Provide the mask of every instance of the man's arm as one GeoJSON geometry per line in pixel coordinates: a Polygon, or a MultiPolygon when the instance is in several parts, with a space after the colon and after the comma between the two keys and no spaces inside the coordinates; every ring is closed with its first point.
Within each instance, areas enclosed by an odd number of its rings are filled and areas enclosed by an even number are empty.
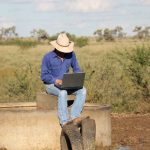
{"type": "Polygon", "coordinates": [[[76,56],[74,52],[72,52],[72,58],[71,67],[73,68],[73,72],[77,73],[80,72],[81,72],[81,71],[80,67],[76,58],[76,56]]]}
{"type": "Polygon", "coordinates": [[[56,79],[52,76],[51,71],[52,70],[48,69],[48,61],[47,63],[48,59],[46,55],[43,57],[41,68],[41,77],[42,81],[46,84],[54,84],[56,79]]]}

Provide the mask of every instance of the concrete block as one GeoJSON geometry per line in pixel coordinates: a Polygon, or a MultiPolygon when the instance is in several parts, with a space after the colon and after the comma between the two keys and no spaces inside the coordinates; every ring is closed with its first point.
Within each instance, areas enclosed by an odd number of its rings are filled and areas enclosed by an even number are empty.
{"type": "Polygon", "coordinates": [[[9,110],[11,111],[0,111],[0,148],[2,147],[7,149],[8,150],[56,150],[60,150],[60,136],[61,128],[59,124],[59,121],[57,117],[57,112],[56,110],[46,111],[36,111],[38,110],[30,111],[14,111],[9,110]]]}
{"type": "Polygon", "coordinates": [[[38,110],[53,110],[57,108],[57,97],[53,95],[50,95],[46,93],[37,93],[36,97],[37,107],[38,110]]]}
{"type": "Polygon", "coordinates": [[[82,112],[82,116],[90,116],[90,118],[94,119],[96,124],[96,147],[110,146],[111,144],[111,107],[110,105],[106,105],[92,104],[86,103],[84,109],[83,114],[82,112]]]}
{"type": "MultiPolygon", "coordinates": [[[[36,97],[37,107],[38,110],[53,110],[57,109],[57,96],[51,95],[44,92],[42,93],[37,93],[36,97]]],[[[73,95],[69,95],[68,98],[68,105],[70,105],[70,102],[74,100],[75,96],[73,95]]]]}

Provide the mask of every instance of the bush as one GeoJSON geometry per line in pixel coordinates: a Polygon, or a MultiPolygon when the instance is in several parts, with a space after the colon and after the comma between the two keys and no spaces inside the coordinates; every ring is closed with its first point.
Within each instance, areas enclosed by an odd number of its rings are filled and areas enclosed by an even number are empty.
{"type": "Polygon", "coordinates": [[[87,39],[89,38],[83,37],[79,37],[81,38],[76,38],[75,43],[76,46],[81,47],[88,45],[89,40],[87,39]]]}
{"type": "Polygon", "coordinates": [[[104,30],[104,35],[103,36],[106,41],[114,41],[114,36],[113,38],[112,30],[111,30],[107,28],[104,30]]]}
{"type": "Polygon", "coordinates": [[[96,40],[96,42],[99,42],[103,40],[103,38],[101,37],[97,37],[96,40]]]}
{"type": "Polygon", "coordinates": [[[7,92],[10,100],[15,97],[17,102],[18,97],[21,98],[22,101],[31,101],[35,100],[36,90],[37,77],[36,79],[35,76],[35,72],[31,66],[29,63],[25,68],[17,69],[14,71],[14,76],[13,76],[10,78],[9,79],[8,84],[7,82],[6,89],[9,91],[7,92]]]}
{"type": "Polygon", "coordinates": [[[126,72],[129,76],[131,80],[135,86],[142,94],[144,99],[146,100],[150,98],[150,47],[142,46],[141,47],[137,47],[132,50],[131,52],[127,51],[124,52],[126,53],[118,53],[120,57],[120,61],[126,72]]]}
{"type": "Polygon", "coordinates": [[[25,50],[23,49],[26,49],[37,46],[38,44],[38,42],[36,41],[28,41],[30,40],[26,41],[23,41],[19,40],[18,42],[17,40],[17,44],[21,49],[25,50]]]}
{"type": "Polygon", "coordinates": [[[38,43],[37,41],[30,40],[16,39],[8,39],[10,40],[7,40],[3,41],[5,40],[0,41],[0,45],[16,45],[20,47],[22,49],[27,49],[31,47],[34,47],[39,44],[38,43]]]}
{"type": "Polygon", "coordinates": [[[118,64],[116,60],[113,60],[110,56],[114,55],[113,54],[112,52],[109,57],[109,55],[103,55],[103,57],[104,58],[96,56],[98,61],[96,61],[92,63],[87,63],[87,64],[83,66],[84,70],[86,73],[85,87],[87,88],[88,93],[87,97],[89,102],[91,102],[103,104],[111,104],[113,107],[113,111],[118,112],[133,111],[137,110],[135,108],[135,103],[132,101],[135,101],[137,97],[137,92],[133,87],[131,83],[126,76],[123,71],[119,64],[118,64]]]}

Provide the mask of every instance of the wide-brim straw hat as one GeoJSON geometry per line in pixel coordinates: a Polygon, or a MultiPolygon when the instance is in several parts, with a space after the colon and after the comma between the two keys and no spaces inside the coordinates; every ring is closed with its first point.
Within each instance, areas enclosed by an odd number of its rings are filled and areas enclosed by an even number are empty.
{"type": "Polygon", "coordinates": [[[73,51],[74,43],[75,42],[69,41],[69,39],[65,33],[60,33],[58,36],[57,40],[51,41],[50,44],[59,51],[65,53],[69,53],[73,51]]]}

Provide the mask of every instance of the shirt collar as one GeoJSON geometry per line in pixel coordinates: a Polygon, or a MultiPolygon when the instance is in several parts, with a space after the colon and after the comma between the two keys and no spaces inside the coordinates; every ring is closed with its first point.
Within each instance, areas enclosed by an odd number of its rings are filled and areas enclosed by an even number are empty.
{"type": "MultiPolygon", "coordinates": [[[[58,57],[59,58],[54,49],[52,52],[52,56],[53,58],[58,57]]],[[[65,60],[65,57],[64,58],[65,60]]]]}
{"type": "Polygon", "coordinates": [[[52,53],[52,57],[57,57],[57,53],[56,55],[55,50],[53,50],[52,53]]]}

